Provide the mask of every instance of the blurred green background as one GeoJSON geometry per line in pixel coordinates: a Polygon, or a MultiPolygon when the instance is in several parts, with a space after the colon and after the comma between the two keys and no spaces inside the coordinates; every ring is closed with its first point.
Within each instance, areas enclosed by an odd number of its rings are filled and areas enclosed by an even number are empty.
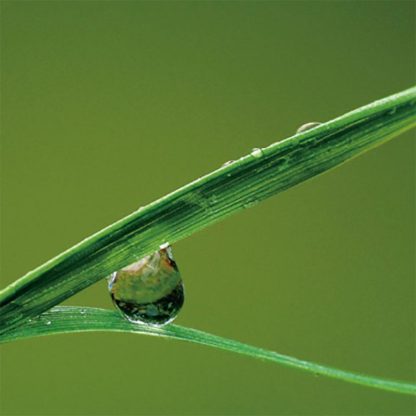
{"type": "MultiPolygon", "coordinates": [[[[151,201],[249,151],[287,137],[306,121],[325,121],[364,104],[411,86],[415,80],[415,3],[411,1],[310,2],[269,2],[1,1],[2,198],[2,287],[85,237],[151,201]]],[[[314,179],[174,245],[174,252],[186,285],[186,303],[177,323],[295,356],[346,369],[410,381],[415,379],[415,276],[414,254],[415,196],[414,133],[410,132],[331,172],[314,179]]],[[[33,339],[1,346],[1,411],[3,415],[321,415],[408,415],[415,412],[415,401],[411,398],[335,381],[197,345],[135,335],[95,333],[33,339]]],[[[65,304],[112,308],[104,280],[69,300],[65,304]]]]}

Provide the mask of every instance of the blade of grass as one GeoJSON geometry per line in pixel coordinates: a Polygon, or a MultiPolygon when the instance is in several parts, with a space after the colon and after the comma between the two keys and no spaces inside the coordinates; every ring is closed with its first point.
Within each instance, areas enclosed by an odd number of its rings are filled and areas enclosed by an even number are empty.
{"type": "Polygon", "coordinates": [[[93,235],[27,274],[0,292],[0,333],[4,333],[21,324],[29,318],[36,316],[79,291],[125,266],[157,249],[159,245],[167,241],[173,243],[226,217],[321,173],[346,161],[416,125],[416,86],[353,111],[311,130],[299,134],[248,155],[231,164],[224,166],[148,205],[93,235]]]}
{"type": "Polygon", "coordinates": [[[133,324],[124,319],[115,311],[93,308],[69,307],[56,307],[23,325],[1,336],[0,343],[9,342],[36,336],[80,332],[103,331],[127,332],[172,338],[196,343],[237,353],[259,359],[270,361],[278,364],[333,378],[374,388],[406,394],[416,395],[416,385],[409,383],[378,378],[346,371],[299,359],[242,343],[193,329],[170,324],[164,327],[152,327],[147,325],[133,324]]]}

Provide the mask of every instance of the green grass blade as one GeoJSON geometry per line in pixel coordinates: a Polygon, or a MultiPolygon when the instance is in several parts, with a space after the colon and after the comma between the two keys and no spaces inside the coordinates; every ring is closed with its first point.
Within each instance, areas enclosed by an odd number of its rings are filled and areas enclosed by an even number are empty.
{"type": "Polygon", "coordinates": [[[134,324],[129,322],[123,318],[115,311],[93,308],[71,307],[56,307],[23,325],[5,334],[0,336],[0,342],[8,342],[36,336],[79,332],[102,331],[128,332],[172,338],[196,343],[233,352],[268,361],[320,375],[329,377],[374,388],[412,395],[416,395],[416,384],[383,379],[342,370],[306,361],[217,336],[197,330],[170,324],[164,327],[153,327],[148,325],[134,324]]]}
{"type": "Polygon", "coordinates": [[[218,169],[150,204],[93,235],[27,274],[0,292],[0,334],[21,324],[30,317],[36,316],[88,286],[155,250],[166,241],[173,243],[226,217],[321,173],[346,161],[416,125],[416,88],[412,88],[358,109],[326,123],[312,130],[301,133],[244,157],[233,163],[218,169]]]}

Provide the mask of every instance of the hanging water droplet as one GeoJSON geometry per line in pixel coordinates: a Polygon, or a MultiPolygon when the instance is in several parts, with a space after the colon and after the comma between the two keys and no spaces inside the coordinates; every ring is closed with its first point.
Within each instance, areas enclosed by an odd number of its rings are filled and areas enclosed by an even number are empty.
{"type": "Polygon", "coordinates": [[[251,152],[251,155],[256,158],[261,158],[263,155],[263,150],[259,148],[253,148],[251,152]]]}
{"type": "Polygon", "coordinates": [[[112,274],[109,279],[108,287],[114,304],[129,321],[136,323],[145,323],[158,326],[167,324],[176,318],[184,302],[184,289],[181,276],[173,257],[171,248],[167,242],[161,246],[159,250],[112,274]]]}
{"type": "Polygon", "coordinates": [[[322,124],[321,122],[311,122],[304,124],[300,127],[297,129],[296,133],[301,133],[305,131],[309,130],[322,124]]]}

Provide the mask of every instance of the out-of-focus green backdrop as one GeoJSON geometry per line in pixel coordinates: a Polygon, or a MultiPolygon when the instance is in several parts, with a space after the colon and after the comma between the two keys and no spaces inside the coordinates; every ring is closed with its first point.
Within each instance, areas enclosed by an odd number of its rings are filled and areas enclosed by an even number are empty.
{"type": "MultiPolygon", "coordinates": [[[[271,2],[1,1],[2,196],[2,287],[85,237],[155,199],[245,153],[291,135],[303,122],[326,120],[412,85],[415,71],[415,3],[410,1],[312,2],[271,2]]],[[[414,135],[409,133],[331,172],[314,179],[174,245],[174,252],[186,285],[186,303],[177,323],[295,356],[346,369],[410,381],[415,379],[414,196],[414,135]]],[[[32,339],[1,346],[1,415],[243,415],[256,414],[407,415],[416,411],[414,399],[339,382],[197,345],[135,335],[94,333],[32,339]]],[[[65,303],[112,308],[104,280],[65,303]]]]}

